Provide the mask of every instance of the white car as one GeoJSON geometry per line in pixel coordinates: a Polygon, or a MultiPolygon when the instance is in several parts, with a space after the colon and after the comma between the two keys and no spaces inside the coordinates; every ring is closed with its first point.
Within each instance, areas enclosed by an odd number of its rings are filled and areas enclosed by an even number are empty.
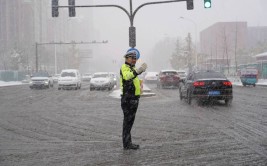
{"type": "Polygon", "coordinates": [[[99,89],[105,89],[112,90],[112,89],[114,86],[113,82],[113,78],[111,77],[110,73],[106,72],[97,72],[96,74],[95,72],[90,82],[90,90],[99,89]]]}
{"type": "Polygon", "coordinates": [[[90,73],[85,73],[84,75],[83,73],[82,80],[83,81],[90,81],[92,77],[92,74],[90,73]]]}
{"type": "Polygon", "coordinates": [[[180,80],[181,80],[185,79],[187,75],[185,70],[177,70],[178,76],[179,74],[180,80]]]}
{"type": "Polygon", "coordinates": [[[33,73],[33,75],[31,77],[30,83],[29,81],[30,87],[31,89],[36,88],[46,88],[53,87],[53,80],[51,76],[48,72],[43,71],[39,71],[35,73],[33,73]]]}
{"type": "Polygon", "coordinates": [[[74,69],[64,69],[66,70],[62,70],[62,71],[59,78],[58,83],[58,90],[65,89],[74,89],[76,90],[81,88],[81,76],[78,70],[74,69]]]}
{"type": "Polygon", "coordinates": [[[148,72],[145,74],[144,81],[146,83],[157,83],[158,76],[158,72],[148,72]]]}
{"type": "Polygon", "coordinates": [[[52,76],[52,78],[55,84],[56,83],[57,83],[60,76],[60,74],[56,74],[52,76]]]}

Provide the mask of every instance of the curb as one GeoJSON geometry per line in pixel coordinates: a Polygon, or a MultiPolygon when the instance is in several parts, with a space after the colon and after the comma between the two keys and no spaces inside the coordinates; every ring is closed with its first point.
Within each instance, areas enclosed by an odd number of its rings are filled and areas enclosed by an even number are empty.
{"type": "Polygon", "coordinates": [[[140,95],[142,96],[140,97],[149,97],[156,96],[156,94],[154,93],[145,93],[140,95]]]}

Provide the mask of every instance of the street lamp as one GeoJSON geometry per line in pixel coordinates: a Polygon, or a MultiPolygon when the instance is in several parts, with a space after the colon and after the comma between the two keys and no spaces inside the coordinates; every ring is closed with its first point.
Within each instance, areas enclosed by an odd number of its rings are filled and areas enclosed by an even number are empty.
{"type": "Polygon", "coordinates": [[[198,66],[198,60],[197,49],[197,45],[196,47],[197,43],[197,25],[192,19],[186,18],[181,16],[181,17],[178,18],[180,19],[184,19],[188,20],[192,23],[194,24],[195,34],[195,47],[196,61],[196,66],[198,66]]]}

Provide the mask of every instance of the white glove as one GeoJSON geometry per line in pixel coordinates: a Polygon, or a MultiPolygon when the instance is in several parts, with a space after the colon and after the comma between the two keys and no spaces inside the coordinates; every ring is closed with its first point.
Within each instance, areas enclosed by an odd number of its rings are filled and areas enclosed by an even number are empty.
{"type": "Polygon", "coordinates": [[[147,67],[147,65],[148,64],[144,63],[136,70],[137,74],[141,74],[141,73],[146,71],[147,67]]]}

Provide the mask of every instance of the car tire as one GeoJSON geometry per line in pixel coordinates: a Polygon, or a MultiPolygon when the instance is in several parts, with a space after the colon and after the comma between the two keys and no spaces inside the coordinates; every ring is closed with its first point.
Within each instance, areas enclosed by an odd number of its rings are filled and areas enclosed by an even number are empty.
{"type": "Polygon", "coordinates": [[[225,99],[225,104],[226,106],[230,106],[232,103],[232,99],[225,99]]]}
{"type": "Polygon", "coordinates": [[[61,88],[58,88],[58,90],[61,90],[61,88]]]}
{"type": "Polygon", "coordinates": [[[191,92],[190,91],[187,91],[187,102],[190,106],[192,101],[191,92]]]}

